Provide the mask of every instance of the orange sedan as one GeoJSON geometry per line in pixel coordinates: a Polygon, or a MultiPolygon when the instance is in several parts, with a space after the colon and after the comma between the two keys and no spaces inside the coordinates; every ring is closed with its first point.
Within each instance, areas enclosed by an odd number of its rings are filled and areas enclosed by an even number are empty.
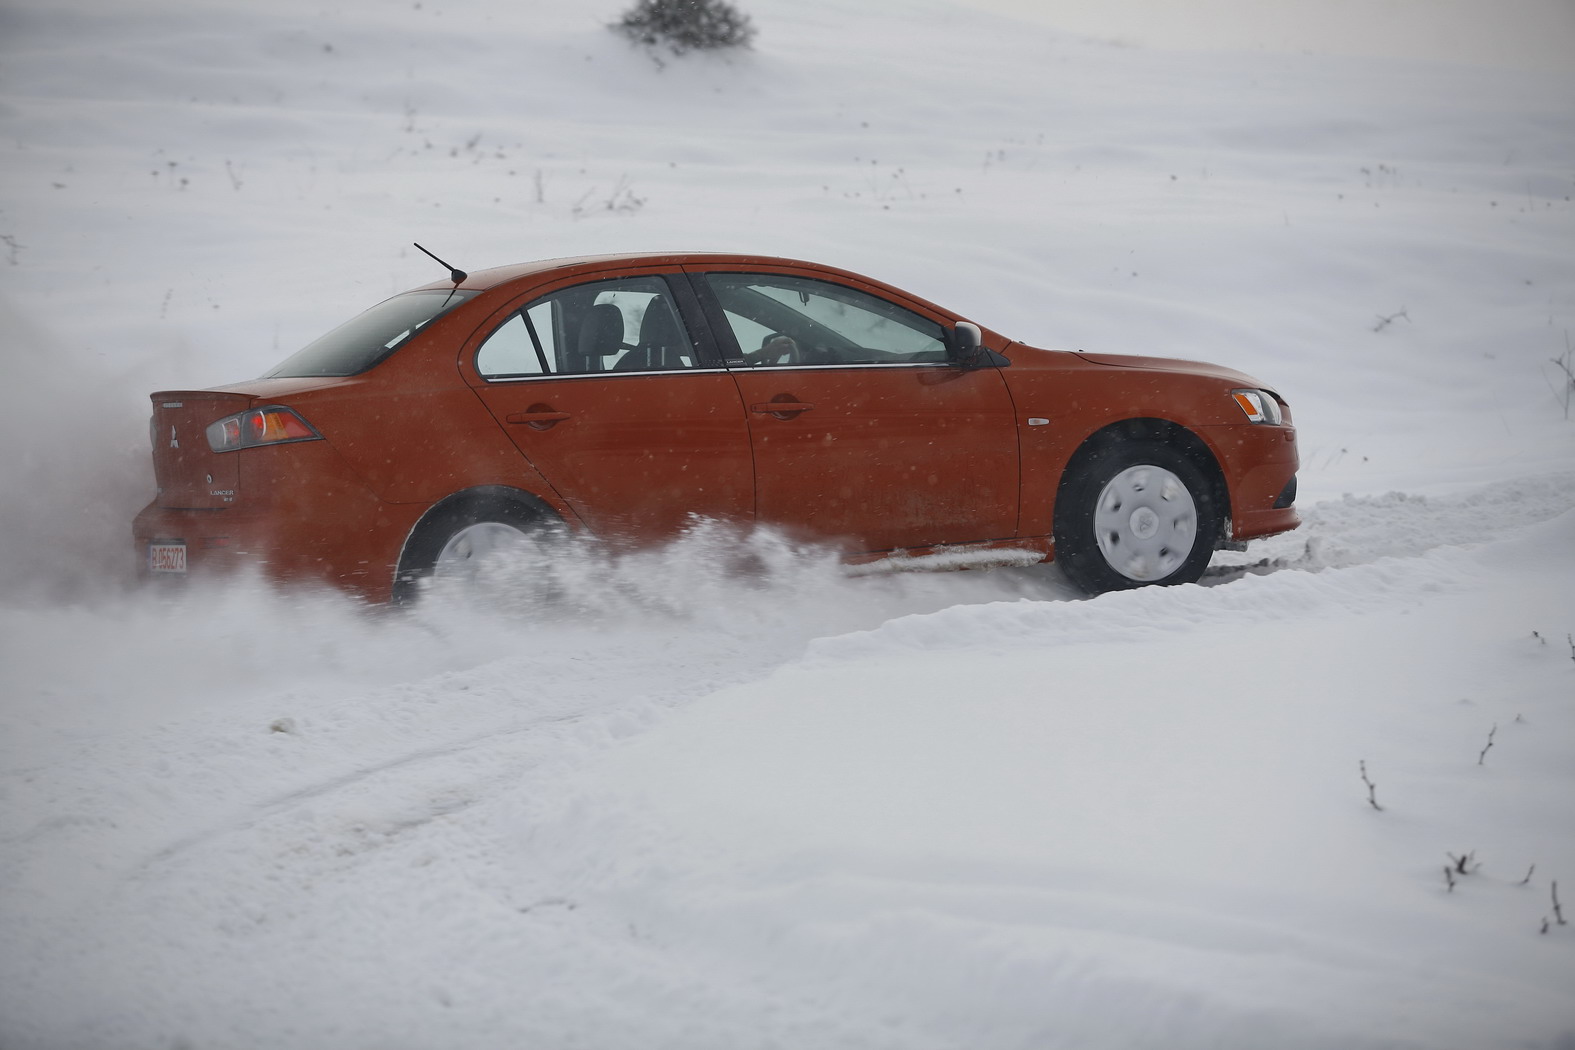
{"type": "Polygon", "coordinates": [[[1173,360],[1042,350],[1014,342],[923,299],[850,272],[811,263],[741,254],[644,254],[553,260],[465,274],[390,298],[306,347],[262,378],[217,389],[153,393],[152,443],[158,494],[133,524],[143,572],[173,577],[257,562],[278,578],[325,578],[377,601],[408,600],[428,577],[472,573],[489,552],[536,531],[567,528],[621,543],[668,539],[695,516],[776,527],[836,544],[852,561],[970,550],[1055,560],[1087,592],[1198,580],[1216,547],[1295,528],[1296,437],[1284,399],[1249,376],[1217,366],[1173,360]]]}

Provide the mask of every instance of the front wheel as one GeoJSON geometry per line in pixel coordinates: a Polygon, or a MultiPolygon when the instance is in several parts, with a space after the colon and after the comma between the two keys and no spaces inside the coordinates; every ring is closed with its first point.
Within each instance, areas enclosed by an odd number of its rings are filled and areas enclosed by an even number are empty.
{"type": "Polygon", "coordinates": [[[1058,497],[1055,527],[1055,558],[1071,581],[1089,594],[1153,584],[1170,585],[1197,581],[1208,566],[1221,526],[1221,514],[1207,480],[1193,461],[1169,445],[1146,440],[1108,444],[1074,466],[1058,497]]]}

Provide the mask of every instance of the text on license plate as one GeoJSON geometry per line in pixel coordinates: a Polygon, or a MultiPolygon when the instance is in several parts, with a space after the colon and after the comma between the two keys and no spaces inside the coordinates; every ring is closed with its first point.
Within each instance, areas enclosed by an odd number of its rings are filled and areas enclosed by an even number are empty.
{"type": "Polygon", "coordinates": [[[150,544],[148,550],[148,565],[151,573],[185,573],[187,569],[187,553],[186,544],[150,544]]]}

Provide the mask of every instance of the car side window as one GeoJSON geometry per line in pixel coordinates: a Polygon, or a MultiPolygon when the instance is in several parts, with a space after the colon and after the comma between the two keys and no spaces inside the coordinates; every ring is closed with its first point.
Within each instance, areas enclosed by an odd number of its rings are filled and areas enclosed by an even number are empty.
{"type": "Polygon", "coordinates": [[[475,367],[484,378],[499,380],[548,375],[581,375],[613,372],[682,370],[697,367],[697,358],[665,280],[655,275],[590,282],[550,293],[510,315],[476,350],[475,367]]]}
{"type": "Polygon", "coordinates": [[[774,274],[711,273],[703,276],[717,300],[739,346],[744,366],[912,364],[946,362],[948,357],[943,326],[904,307],[874,295],[833,282],[774,274]]]}
{"type": "Polygon", "coordinates": [[[478,351],[476,359],[477,370],[484,376],[491,378],[542,374],[548,370],[532,339],[525,320],[525,313],[521,311],[513,314],[486,340],[478,351]]]}

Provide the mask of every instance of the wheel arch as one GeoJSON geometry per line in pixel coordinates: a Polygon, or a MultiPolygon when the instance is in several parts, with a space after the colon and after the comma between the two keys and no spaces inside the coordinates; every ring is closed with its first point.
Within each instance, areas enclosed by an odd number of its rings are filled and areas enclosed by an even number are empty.
{"type": "Polygon", "coordinates": [[[456,507],[467,506],[481,507],[502,505],[513,507],[525,513],[552,521],[562,521],[550,504],[539,496],[526,490],[507,485],[480,485],[454,492],[432,504],[421,516],[411,530],[413,534],[422,524],[437,515],[451,513],[456,507]]]}
{"type": "Polygon", "coordinates": [[[1204,440],[1191,429],[1169,420],[1145,417],[1125,419],[1108,424],[1087,436],[1070,457],[1057,485],[1052,528],[1058,532],[1065,504],[1063,499],[1069,480],[1076,477],[1097,454],[1115,445],[1130,441],[1156,441],[1169,445],[1187,457],[1200,471],[1210,487],[1209,494],[1220,514],[1221,542],[1229,539],[1231,516],[1230,494],[1223,470],[1217,458],[1204,440]]]}

